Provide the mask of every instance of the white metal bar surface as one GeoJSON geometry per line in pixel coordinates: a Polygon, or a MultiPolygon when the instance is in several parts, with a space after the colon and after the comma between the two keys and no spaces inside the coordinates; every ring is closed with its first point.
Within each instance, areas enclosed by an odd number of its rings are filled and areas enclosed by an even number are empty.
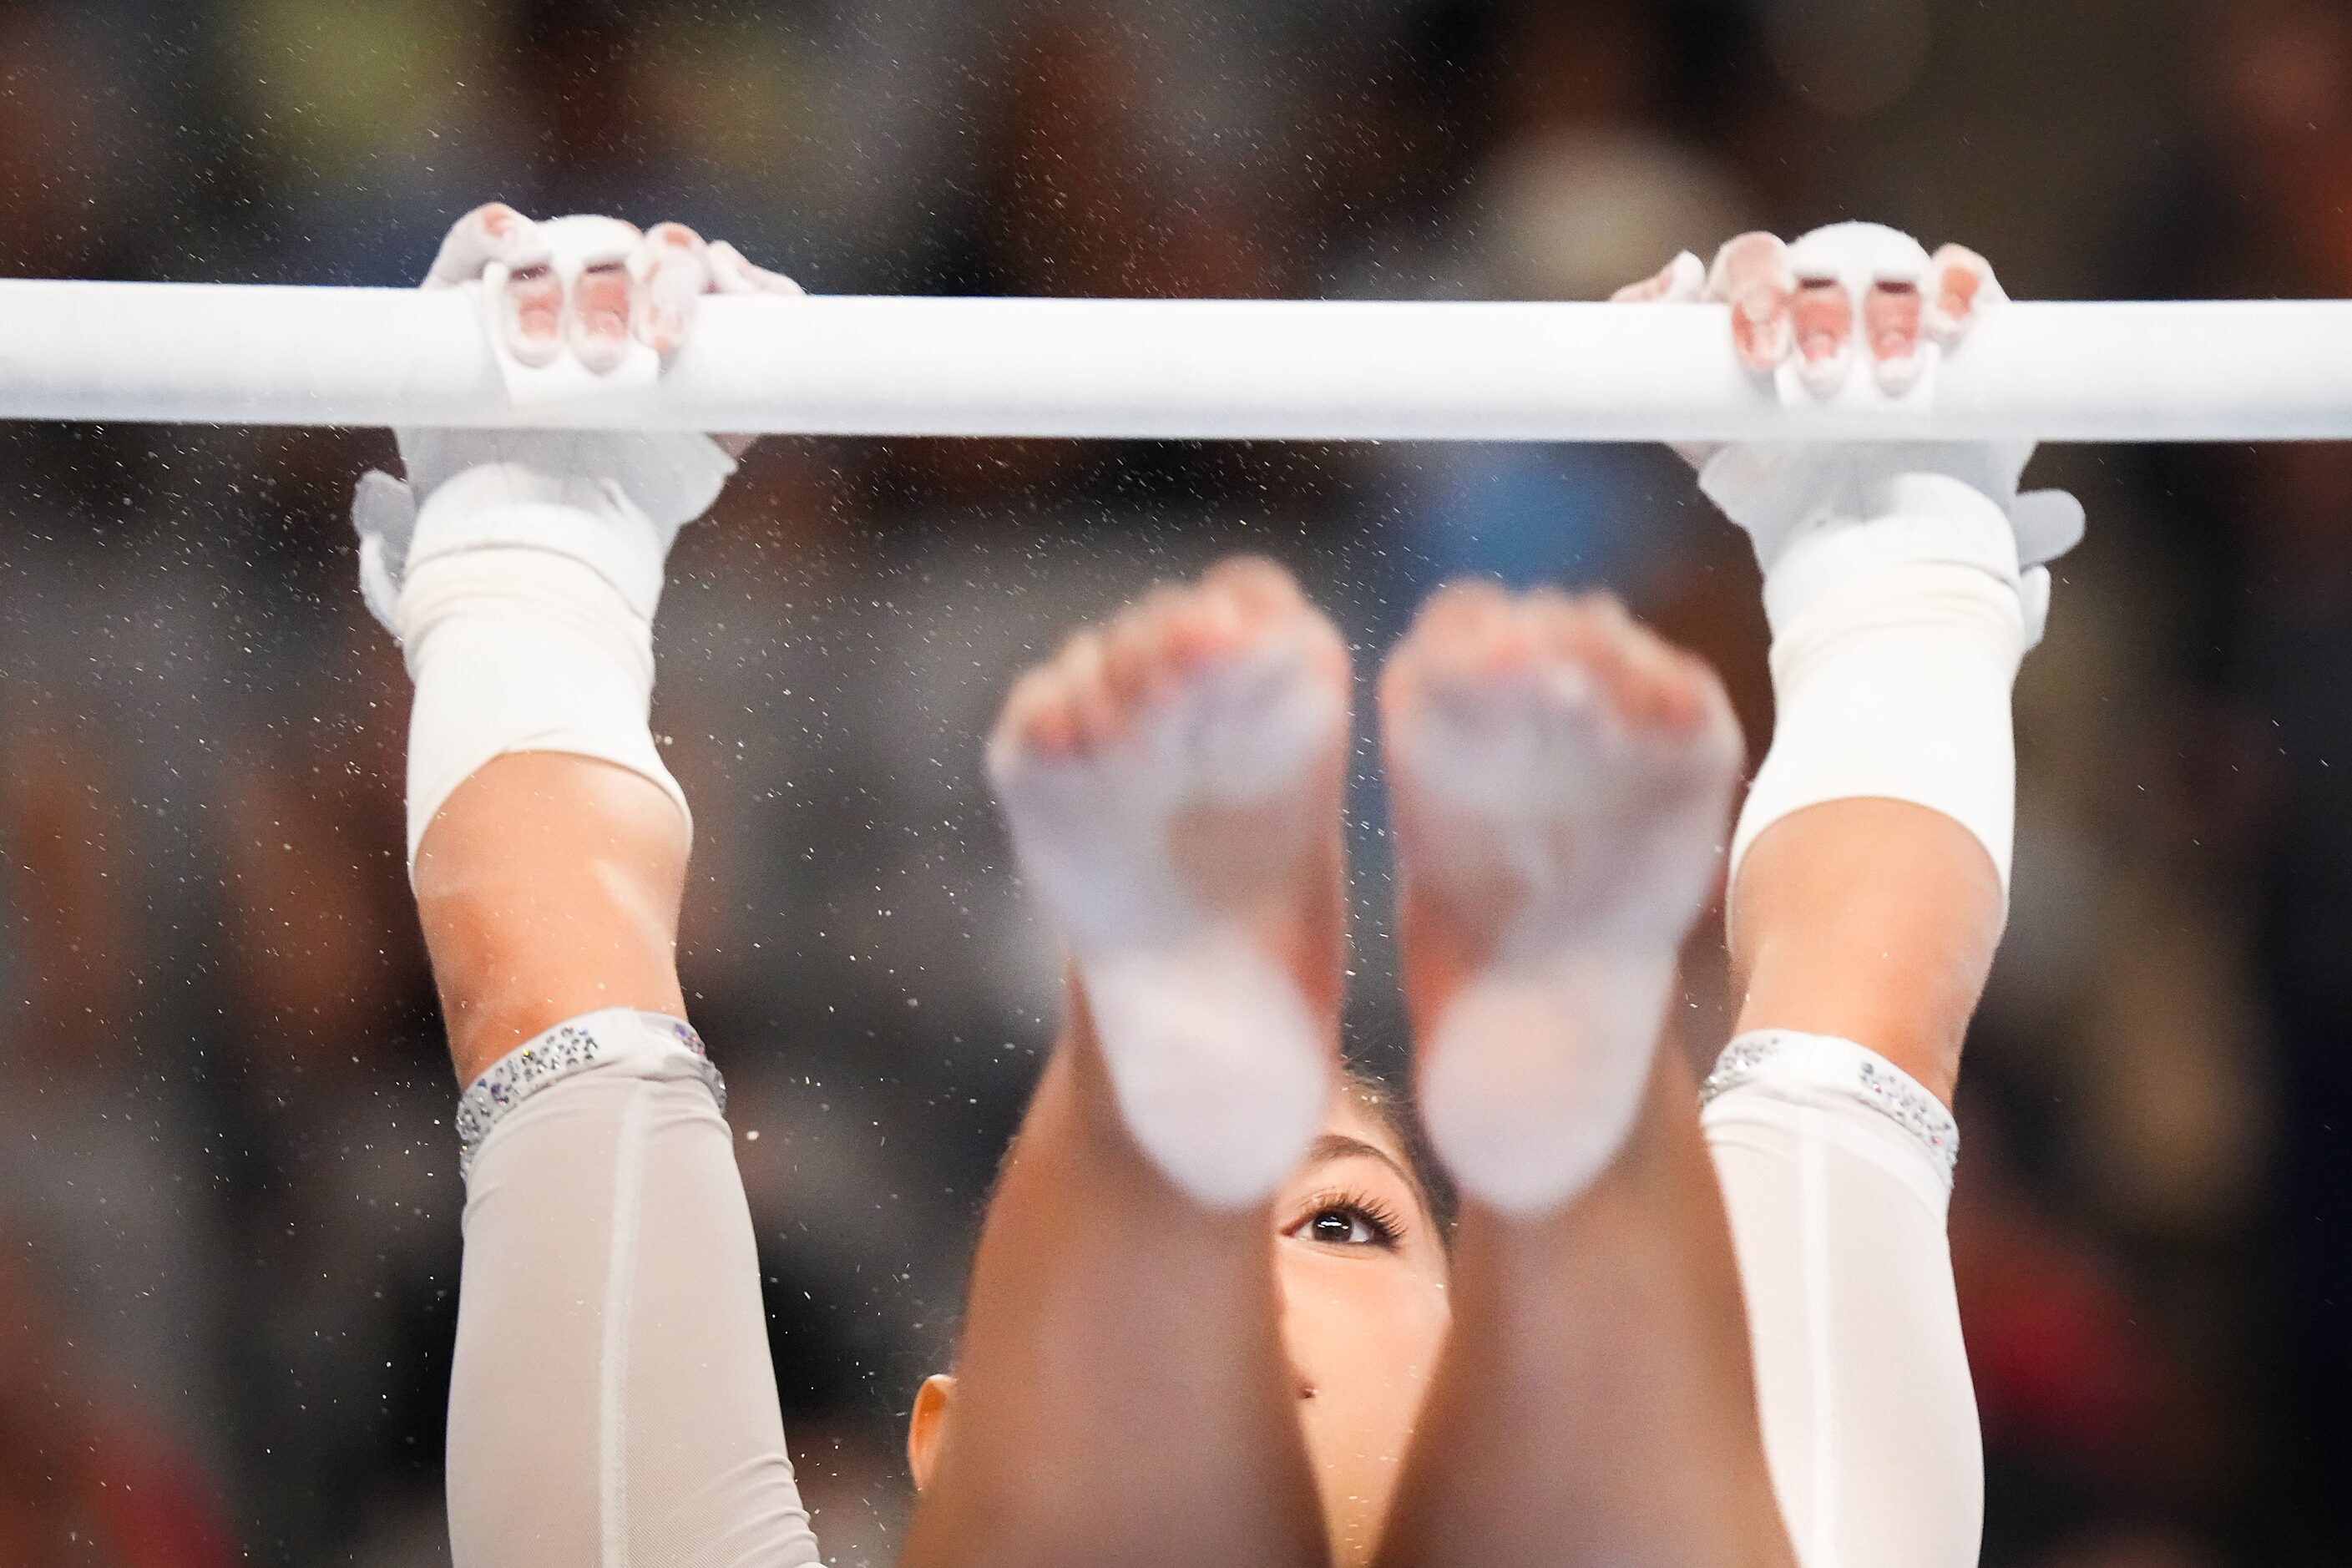
{"type": "Polygon", "coordinates": [[[467,293],[382,289],[0,280],[0,418],[294,425],[553,426],[863,435],[1302,439],[1692,440],[1857,437],[2130,441],[2352,437],[2352,301],[2020,302],[1989,309],[1966,343],[1943,364],[1925,410],[1787,406],[1735,363],[1721,305],[864,298],[707,299],[694,339],[652,387],[520,406],[509,398],[467,293]]]}

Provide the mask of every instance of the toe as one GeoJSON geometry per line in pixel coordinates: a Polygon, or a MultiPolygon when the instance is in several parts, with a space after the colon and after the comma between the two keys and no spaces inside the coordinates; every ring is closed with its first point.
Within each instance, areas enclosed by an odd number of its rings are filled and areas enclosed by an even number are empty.
{"type": "Polygon", "coordinates": [[[1696,710],[1672,648],[1646,628],[1635,626],[1622,641],[1622,658],[1617,689],[1622,711],[1637,730],[1685,730],[1696,710]]]}
{"type": "Polygon", "coordinates": [[[1104,681],[1111,700],[1125,710],[1150,701],[1178,667],[1175,630],[1182,602],[1173,590],[1162,586],[1121,613],[1109,626],[1104,639],[1104,681]]]}
{"type": "Polygon", "coordinates": [[[1293,574],[1274,561],[1258,555],[1238,555],[1220,561],[1202,575],[1201,585],[1204,591],[1225,595],[1246,623],[1256,626],[1297,613],[1306,603],[1293,574]]]}
{"type": "Polygon", "coordinates": [[[1612,595],[1591,595],[1570,599],[1548,628],[1548,642],[1552,657],[1578,672],[1581,687],[1562,688],[1574,690],[1580,709],[1591,706],[1596,692],[1605,708],[1621,713],[1626,709],[1629,654],[1637,631],[1629,615],[1612,595]]]}
{"type": "Polygon", "coordinates": [[[1212,660],[1234,657],[1248,642],[1249,624],[1236,597],[1230,592],[1204,585],[1177,590],[1165,611],[1164,645],[1169,659],[1186,668],[1212,660]]]}
{"type": "Polygon", "coordinates": [[[1617,663],[1621,657],[1620,646],[1632,629],[1631,617],[1615,597],[1603,594],[1572,595],[1546,589],[1529,597],[1529,612],[1549,655],[1582,662],[1617,663]]]}
{"type": "Polygon", "coordinates": [[[1481,592],[1475,586],[1445,605],[1433,607],[1426,652],[1432,677],[1446,684],[1482,688],[1528,667],[1538,653],[1535,627],[1521,601],[1497,586],[1484,585],[1492,591],[1481,592]]]}
{"type": "Polygon", "coordinates": [[[1056,668],[1074,719],[1076,750],[1084,754],[1114,742],[1122,730],[1122,711],[1111,694],[1108,675],[1108,640],[1102,632],[1091,628],[1074,636],[1058,660],[1056,668]]]}
{"type": "Polygon", "coordinates": [[[1002,768],[1024,757],[1059,759],[1073,755],[1077,746],[1077,728],[1066,692],[1053,665],[1035,667],[1024,673],[1007,698],[990,742],[990,758],[1002,768]]]}
{"type": "Polygon", "coordinates": [[[1486,579],[1465,579],[1446,584],[1431,595],[1419,610],[1407,638],[1410,643],[1426,639],[1434,646],[1465,640],[1513,614],[1514,597],[1497,583],[1486,579]]]}

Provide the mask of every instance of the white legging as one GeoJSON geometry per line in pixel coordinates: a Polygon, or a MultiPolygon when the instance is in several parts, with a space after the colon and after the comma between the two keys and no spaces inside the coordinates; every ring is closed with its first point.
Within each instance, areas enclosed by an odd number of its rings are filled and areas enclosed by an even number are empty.
{"type": "Polygon", "coordinates": [[[767,1340],[753,1232],[716,1077],[691,1030],[677,1020],[615,1008],[571,1020],[503,1058],[463,1097],[457,1121],[466,1165],[465,1250],[447,1439],[448,1500],[455,1568],[799,1568],[820,1561],[788,1458],[767,1340]]]}
{"type": "Polygon", "coordinates": [[[1884,1058],[1843,1039],[1769,1030],[1735,1039],[1703,1088],[1703,1123],[1726,1200],[1747,1303],[1768,1461],[1802,1568],[1972,1568],[1979,1557],[1984,1467],[1976,1405],[1962,1339],[1945,1226],[1958,1130],[1938,1101],[1884,1058]]]}
{"type": "MultiPolygon", "coordinates": [[[[467,1163],[466,1250],[447,1440],[455,1568],[800,1568],[821,1561],[787,1459],[763,1321],[753,1237],[715,1075],[691,1031],[677,1020],[617,1008],[572,1020],[504,1058],[464,1097],[457,1122],[467,1163]]],[[[1704,1122],[1725,1193],[1748,1302],[1768,1457],[1803,1568],[1963,1568],[1977,1558],[1982,1462],[1943,1227],[1954,1132],[1940,1107],[1884,1059],[1846,1042],[1776,1033],[1736,1040],[1708,1081],[1704,1122]]]]}

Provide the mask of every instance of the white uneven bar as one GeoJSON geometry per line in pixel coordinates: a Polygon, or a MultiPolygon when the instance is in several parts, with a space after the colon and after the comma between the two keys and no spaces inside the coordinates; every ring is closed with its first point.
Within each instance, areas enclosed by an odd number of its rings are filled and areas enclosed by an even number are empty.
{"type": "Polygon", "coordinates": [[[833,297],[707,300],[696,337],[652,389],[520,407],[509,402],[467,296],[415,290],[0,280],[0,418],[294,425],[556,426],[860,435],[1305,439],[1690,440],[1856,437],[2130,441],[2352,437],[2352,301],[2014,303],[1991,310],[1941,373],[1927,412],[1784,407],[1733,361],[1723,307],[1547,303],[1108,300],[833,297]]]}

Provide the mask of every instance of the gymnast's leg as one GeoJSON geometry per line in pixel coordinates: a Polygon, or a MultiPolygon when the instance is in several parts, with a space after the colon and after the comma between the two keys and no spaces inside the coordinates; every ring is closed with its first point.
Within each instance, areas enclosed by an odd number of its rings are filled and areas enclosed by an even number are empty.
{"type": "Polygon", "coordinates": [[[1465,1193],[1454,1268],[1453,1332],[1412,1446],[1380,1562],[1393,1568],[1594,1563],[1780,1564],[1790,1561],[1759,1441],[1738,1279],[1681,1058],[1655,1049],[1673,988],[1677,949],[1714,880],[1738,762],[1738,734],[1720,685],[1704,664],[1638,629],[1613,603],[1471,584],[1436,595],[1391,659],[1381,689],[1387,757],[1397,807],[1405,979],[1424,1119],[1465,1193]]]}
{"type": "Polygon", "coordinates": [[[1348,661],[1338,635],[1271,563],[1237,560],[1213,570],[1196,586],[1160,589],[1025,678],[1008,700],[989,758],[1024,873],[1071,948],[1069,1020],[1000,1178],[974,1267],[950,1401],[931,1384],[916,1421],[920,1500],[901,1561],[908,1568],[1324,1567],[1329,1548],[1297,1411],[1299,1376],[1285,1355],[1268,1198],[1306,1152],[1332,1094],[1343,942],[1339,793],[1347,729],[1348,661]],[[935,1441],[920,1429],[942,1407],[935,1441]]]}
{"type": "MultiPolygon", "coordinates": [[[[459,1568],[791,1568],[818,1561],[786,1452],[768,1351],[751,1226],[713,1069],[684,1018],[674,947],[690,832],[684,800],[647,733],[652,621],[670,537],[709,504],[732,464],[706,437],[402,432],[409,487],[370,475],[357,508],[368,598],[400,638],[415,685],[408,772],[412,876],[463,1093],[457,1115],[468,1198],[446,1457],[453,1556],[459,1568]]],[[[669,225],[647,237],[604,219],[536,227],[502,207],[461,221],[435,271],[445,283],[499,259],[514,277],[503,318],[518,357],[611,363],[638,334],[674,334],[709,266],[698,240],[669,225]]]]}

